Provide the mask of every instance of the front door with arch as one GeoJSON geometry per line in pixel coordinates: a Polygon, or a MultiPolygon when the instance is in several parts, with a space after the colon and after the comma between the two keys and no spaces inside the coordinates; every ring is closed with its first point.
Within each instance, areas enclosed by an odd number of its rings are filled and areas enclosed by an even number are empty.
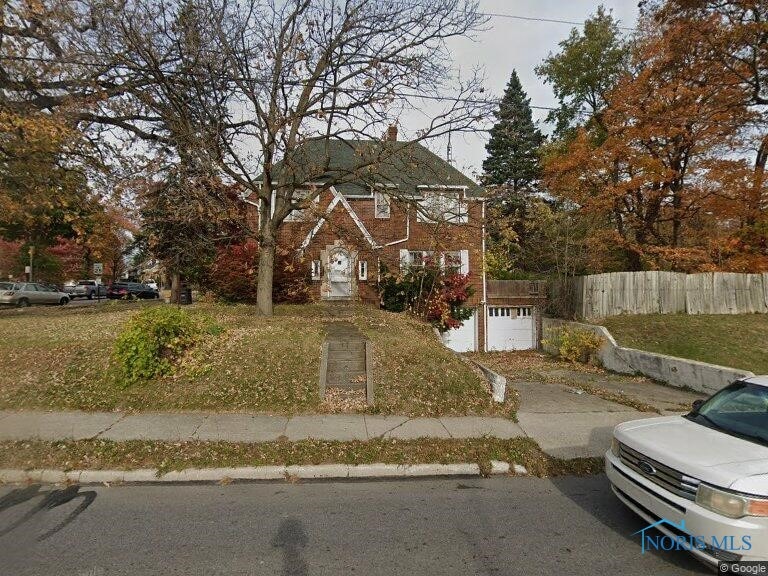
{"type": "Polygon", "coordinates": [[[353,257],[348,250],[337,245],[328,251],[327,266],[327,274],[328,284],[326,293],[328,298],[335,299],[340,299],[351,298],[352,294],[352,285],[353,277],[352,273],[353,265],[353,257]]]}

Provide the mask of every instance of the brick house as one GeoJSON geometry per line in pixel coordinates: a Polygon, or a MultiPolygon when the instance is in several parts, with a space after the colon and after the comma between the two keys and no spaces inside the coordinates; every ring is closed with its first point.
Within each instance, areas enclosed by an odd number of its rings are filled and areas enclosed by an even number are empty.
{"type": "MultiPolygon", "coordinates": [[[[418,143],[398,142],[395,127],[389,129],[387,141],[362,140],[346,142],[335,140],[322,143],[322,151],[303,150],[309,160],[322,154],[326,159],[325,173],[336,175],[356,170],[367,152],[385,145],[398,147],[397,151],[364,176],[351,179],[337,178],[343,182],[329,187],[318,196],[309,191],[328,184],[328,179],[314,177],[315,182],[308,182],[299,175],[296,181],[307,186],[308,196],[316,196],[301,209],[294,209],[285,220],[278,233],[278,246],[294,247],[307,263],[317,299],[358,301],[379,306],[377,282],[383,269],[393,271],[423,264],[425,258],[439,258],[441,264],[469,275],[474,292],[465,305],[475,309],[474,315],[461,328],[449,331],[444,337],[445,343],[456,351],[485,350],[486,342],[485,213],[485,199],[483,189],[453,166],[418,143]]],[[[256,202],[249,198],[252,217],[256,217],[256,202]]]]}

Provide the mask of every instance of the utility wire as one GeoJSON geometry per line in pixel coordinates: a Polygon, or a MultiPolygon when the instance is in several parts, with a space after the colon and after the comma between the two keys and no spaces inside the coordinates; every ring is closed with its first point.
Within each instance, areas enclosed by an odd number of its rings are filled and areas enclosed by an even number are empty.
{"type": "MultiPolygon", "coordinates": [[[[579,26],[583,26],[584,22],[536,17],[529,17],[509,14],[501,13],[481,13],[481,15],[498,18],[503,18],[527,21],[563,24],[579,26]]],[[[636,31],[636,28],[623,26],[617,26],[618,29],[629,31],[636,31]]]]}

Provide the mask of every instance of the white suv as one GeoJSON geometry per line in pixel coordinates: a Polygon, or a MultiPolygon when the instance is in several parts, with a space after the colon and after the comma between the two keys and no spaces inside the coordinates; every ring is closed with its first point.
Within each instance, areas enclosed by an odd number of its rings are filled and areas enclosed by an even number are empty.
{"type": "Polygon", "coordinates": [[[690,414],[627,422],[616,426],[611,448],[606,454],[606,473],[618,498],[667,537],[665,544],[641,531],[644,551],[648,548],[687,550],[712,566],[723,562],[768,560],[768,375],[736,381],[705,401],[696,401],[690,414]]]}

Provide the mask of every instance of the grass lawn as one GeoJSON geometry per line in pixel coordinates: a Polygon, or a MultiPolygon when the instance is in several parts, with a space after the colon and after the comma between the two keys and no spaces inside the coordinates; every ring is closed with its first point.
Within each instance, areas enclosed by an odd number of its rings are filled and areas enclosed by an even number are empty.
{"type": "Polygon", "coordinates": [[[768,314],[734,315],[675,315],[629,315],[606,318],[603,323],[620,345],[752,371],[757,374],[768,374],[768,314]]]}
{"type": "Polygon", "coordinates": [[[493,404],[487,382],[478,371],[438,341],[431,326],[407,316],[378,310],[362,309],[351,320],[372,341],[374,350],[374,378],[376,385],[376,411],[380,413],[407,414],[414,416],[482,414],[513,416],[516,406],[513,399],[503,404],[493,404]]]}
{"type": "Polygon", "coordinates": [[[0,407],[99,410],[209,410],[294,412],[314,410],[319,404],[317,389],[320,349],[324,334],[320,308],[313,306],[302,307],[301,315],[291,306],[278,307],[274,318],[257,317],[252,307],[199,304],[185,308],[191,315],[211,317],[226,330],[218,336],[207,336],[185,356],[175,374],[142,384],[127,386],[116,377],[111,357],[113,343],[122,326],[140,308],[136,304],[115,302],[87,308],[31,309],[20,313],[8,312],[0,316],[0,363],[4,368],[0,374],[0,407]]]}
{"type": "Polygon", "coordinates": [[[566,474],[594,474],[603,471],[602,458],[587,458],[568,460],[553,458],[543,453],[535,442],[527,438],[508,439],[479,438],[475,439],[429,439],[407,440],[381,439],[365,441],[317,441],[245,443],[210,442],[166,442],[144,441],[116,442],[101,440],[89,440],[56,442],[32,441],[0,442],[0,468],[80,470],[158,468],[160,472],[197,468],[338,463],[347,464],[382,463],[403,464],[428,463],[479,463],[481,470],[489,471],[491,459],[523,464],[531,474],[544,477],[566,474]]]}
{"type": "MultiPolygon", "coordinates": [[[[277,306],[274,318],[260,317],[252,306],[200,303],[184,308],[192,315],[211,318],[225,330],[220,335],[207,335],[183,359],[173,375],[141,384],[126,386],[116,375],[110,351],[122,325],[145,304],[111,302],[85,308],[40,308],[0,312],[0,408],[107,410],[171,410],[242,411],[288,414],[330,411],[318,398],[320,354],[327,318],[322,305],[277,306]]],[[[374,342],[376,393],[375,412],[416,416],[437,416],[445,414],[487,414],[510,413],[510,405],[494,406],[485,382],[470,366],[438,343],[428,326],[409,317],[354,307],[348,320],[359,326],[374,342]]]]}

